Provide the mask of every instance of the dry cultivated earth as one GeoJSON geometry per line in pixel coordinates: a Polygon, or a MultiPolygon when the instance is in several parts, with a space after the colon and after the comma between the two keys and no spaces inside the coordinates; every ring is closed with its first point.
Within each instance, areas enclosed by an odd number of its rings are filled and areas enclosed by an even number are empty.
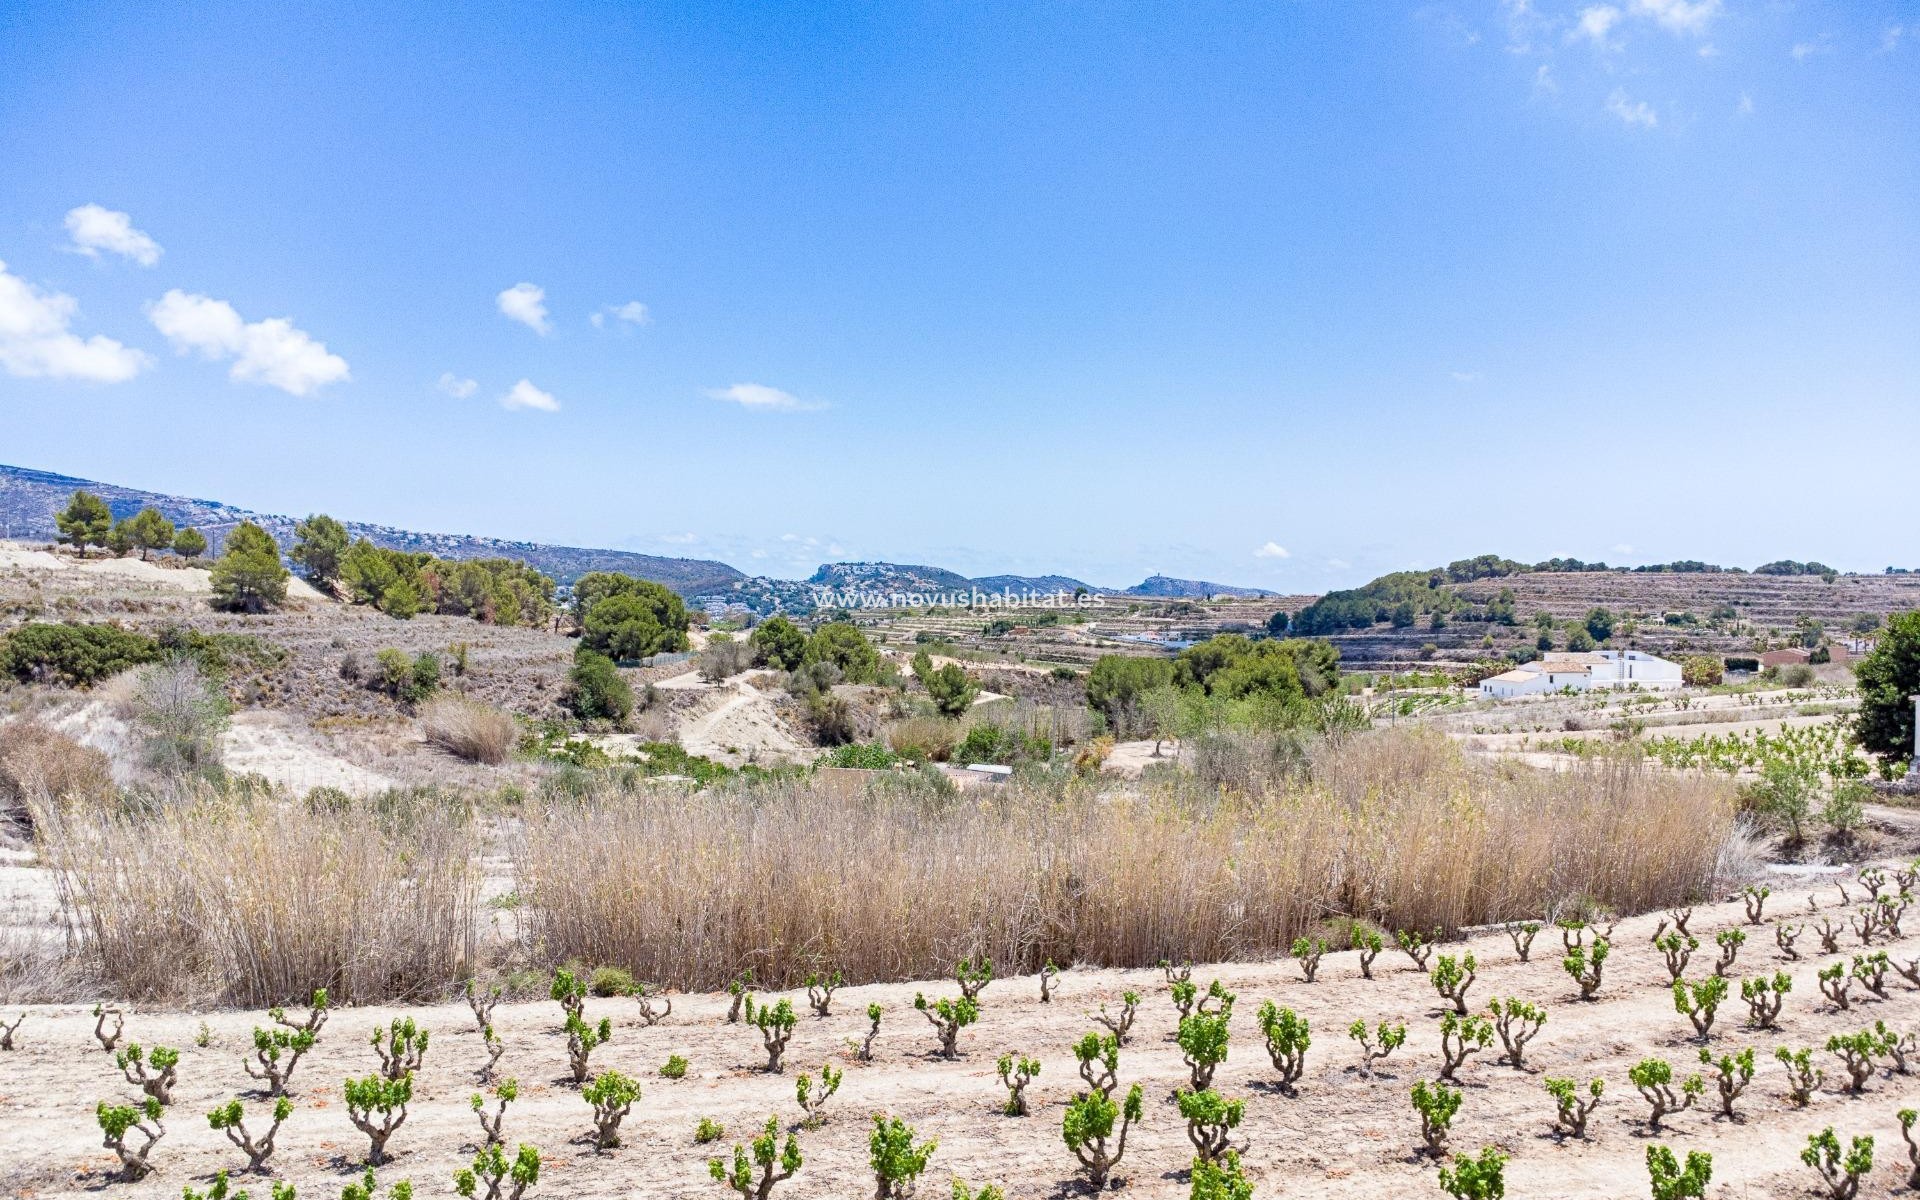
{"type": "MultiPolygon", "coordinates": [[[[935,1058],[932,1028],[911,1007],[913,994],[953,995],[953,981],[841,989],[827,1019],[803,1012],[782,1075],[767,1075],[757,1031],[725,1022],[726,996],[679,996],[663,1023],[642,1028],[630,999],[588,999],[588,1017],[611,1016],[616,1033],[594,1059],[644,1082],[617,1149],[601,1153],[582,1141],[592,1122],[568,1074],[558,1006],[550,1001],[502,1003],[493,1020],[507,1047],[500,1069],[523,1087],[507,1114],[507,1142],[539,1145],[545,1158],[539,1193],[557,1196],[719,1196],[692,1131],[702,1116],[727,1126],[727,1147],[774,1115],[795,1126],[794,1076],[831,1060],[846,1071],[823,1128],[798,1131],[807,1165],[775,1195],[834,1197],[866,1194],[868,1113],[891,1113],[939,1141],[922,1192],[944,1195],[947,1175],[1000,1184],[1012,1198],[1073,1194],[1071,1159],[1059,1137],[1062,1109],[1078,1084],[1069,1045],[1130,987],[1144,996],[1120,1079],[1146,1085],[1146,1115],[1129,1140],[1122,1170],[1128,1195],[1184,1196],[1189,1147],[1170,1093],[1186,1079],[1168,990],[1158,972],[1069,970],[1044,1006],[1034,978],[998,978],[984,991],[981,1022],[962,1033],[957,1061],[935,1058]],[[994,1059],[1005,1052],[1041,1059],[1029,1118],[1003,1117],[994,1059]],[[886,1009],[871,1066],[850,1061],[869,1002],[886,1009]],[[666,1081],[656,1070],[673,1053],[692,1063],[685,1079],[666,1081]]],[[[1737,992],[1721,1010],[1709,1044],[1717,1055],[1755,1046],[1761,1067],[1730,1121],[1715,1114],[1714,1094],[1652,1136],[1626,1070],[1643,1057],[1657,1056],[1692,1074],[1699,1044],[1671,1000],[1662,958],[1649,943],[1658,915],[1621,921],[1599,999],[1582,1004],[1561,965],[1558,931],[1543,930],[1526,964],[1498,931],[1439,949],[1477,957],[1471,1004],[1513,995],[1546,1005],[1550,1017],[1519,1071],[1495,1060],[1499,1042],[1460,1071],[1465,1094],[1451,1142],[1462,1151],[1495,1144],[1511,1155],[1507,1194],[1521,1198],[1646,1196],[1645,1148],[1652,1141],[1714,1155],[1713,1198],[1813,1195],[1814,1173],[1797,1160],[1807,1135],[1824,1127],[1876,1137],[1877,1165],[1862,1195],[1892,1195],[1907,1172],[1896,1111],[1920,1103],[1920,1077],[1878,1071],[1860,1096],[1846,1094],[1839,1059],[1820,1048],[1828,1036],[1882,1023],[1902,1032],[1920,1026],[1920,993],[1896,979],[1883,1000],[1856,993],[1852,1010],[1840,1013],[1819,994],[1816,968],[1858,951],[1850,934],[1841,956],[1820,954],[1809,931],[1798,963],[1777,952],[1770,924],[1806,922],[1809,898],[1836,921],[1848,913],[1834,880],[1775,892],[1762,927],[1747,926],[1739,902],[1698,907],[1690,928],[1704,942],[1689,977],[1704,978],[1715,932],[1738,927],[1750,934],[1731,975],[1787,970],[1794,978],[1777,1033],[1749,1030],[1737,992]],[[1607,1093],[1584,1142],[1556,1137],[1543,1077],[1605,1078],[1607,1093]],[[1811,1047],[1828,1080],[1806,1109],[1790,1105],[1774,1046],[1811,1047]]],[[[1214,1086],[1247,1101],[1245,1162],[1261,1196],[1385,1197],[1439,1195],[1435,1167],[1421,1157],[1409,1086],[1439,1069],[1437,1019],[1445,1004],[1406,956],[1389,949],[1365,981],[1352,953],[1329,954],[1310,985],[1290,961],[1197,967],[1196,983],[1218,978],[1237,994],[1231,1052],[1214,1086]],[[1262,1047],[1254,1012],[1265,998],[1296,1009],[1314,1029],[1305,1076],[1294,1096],[1281,1093],[1262,1047]],[[1405,1022],[1408,1042],[1368,1078],[1344,1029],[1353,1020],[1405,1022]]],[[[5,1130],[0,1186],[19,1196],[169,1196],[246,1162],[201,1115],[252,1085],[240,1066],[259,1014],[130,1010],[127,1039],[182,1047],[181,1081],[147,1182],[108,1185],[114,1158],[99,1148],[92,1103],[133,1093],[95,1041],[86,1009],[27,1007],[17,1049],[0,1057],[0,1124],[5,1130]]],[[[484,1053],[466,1004],[337,1010],[293,1080],[296,1106],[272,1163],[305,1196],[331,1196],[358,1171],[367,1146],[343,1112],[341,1078],[377,1068],[370,1032],[403,1014],[434,1031],[407,1121],[392,1140],[387,1178],[411,1177],[422,1196],[451,1194],[450,1174],[470,1157],[479,1127],[467,1104],[484,1053]]],[[[1906,963],[1920,948],[1912,932],[1879,947],[1906,963]]]]}

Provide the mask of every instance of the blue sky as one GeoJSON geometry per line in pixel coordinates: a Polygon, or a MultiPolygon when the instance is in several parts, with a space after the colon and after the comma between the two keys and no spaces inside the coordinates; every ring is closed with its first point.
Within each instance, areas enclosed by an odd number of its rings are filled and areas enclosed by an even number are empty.
{"type": "Polygon", "coordinates": [[[1324,2],[1255,4],[515,5],[416,15],[405,6],[7,6],[0,31],[0,460],[284,512],[723,559],[750,571],[798,576],[829,557],[931,562],[972,573],[1055,570],[1120,585],[1156,572],[1312,591],[1482,552],[1610,560],[1819,558],[1855,569],[1920,564],[1920,1],[1480,0],[1402,6],[1324,2]]]}

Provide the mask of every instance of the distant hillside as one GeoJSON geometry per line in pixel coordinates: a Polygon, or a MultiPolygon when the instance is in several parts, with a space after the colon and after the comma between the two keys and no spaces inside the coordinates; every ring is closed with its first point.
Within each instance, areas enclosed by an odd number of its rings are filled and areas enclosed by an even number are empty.
{"type": "Polygon", "coordinates": [[[1115,589],[1101,588],[1072,577],[1057,575],[1029,576],[1008,575],[998,575],[974,578],[973,584],[984,592],[1036,593],[1047,594],[1062,592],[1070,595],[1082,589],[1089,593],[1112,593],[1115,589]]]}
{"type": "Polygon", "coordinates": [[[1156,575],[1133,587],[1126,589],[1122,594],[1142,597],[1202,599],[1214,596],[1225,596],[1254,598],[1275,596],[1279,594],[1265,589],[1240,587],[1206,581],[1188,580],[1156,575]]]}
{"type": "Polygon", "coordinates": [[[955,592],[971,590],[973,582],[960,574],[937,567],[880,562],[825,563],[805,582],[813,587],[881,593],[905,592],[910,593],[955,592]]]}
{"type": "MultiPolygon", "coordinates": [[[[421,533],[387,526],[346,521],[349,533],[388,548],[429,553],[448,559],[503,557],[528,562],[564,584],[590,571],[616,571],[656,581],[684,594],[725,589],[747,576],[722,562],[662,557],[621,551],[560,546],[465,535],[421,533]]],[[[81,487],[104,498],[117,518],[151,505],[177,524],[195,526],[215,541],[240,521],[251,520],[266,528],[284,546],[291,545],[296,518],[247,510],[220,502],[176,496],[23,468],[0,465],[0,533],[25,540],[51,540],[58,534],[53,517],[81,487]]]]}

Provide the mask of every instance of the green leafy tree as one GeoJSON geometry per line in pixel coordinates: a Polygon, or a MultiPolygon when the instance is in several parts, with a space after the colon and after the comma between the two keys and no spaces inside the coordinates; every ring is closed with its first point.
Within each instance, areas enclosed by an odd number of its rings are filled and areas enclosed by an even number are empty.
{"type": "Polygon", "coordinates": [[[1572,652],[1583,652],[1592,651],[1595,647],[1595,640],[1585,626],[1575,625],[1568,630],[1567,649],[1572,652]]]}
{"type": "Polygon", "coordinates": [[[687,649],[687,618],[683,601],[664,587],[650,581],[634,580],[632,588],[596,602],[585,614],[583,621],[583,644],[614,659],[637,659],[687,649]]]}
{"type": "Polygon", "coordinates": [[[124,523],[124,531],[132,547],[140,550],[143,559],[147,559],[151,551],[167,548],[172,545],[176,536],[176,529],[173,523],[155,508],[146,507],[124,523]]]}
{"type": "Polygon", "coordinates": [[[315,514],[296,524],[294,531],[297,542],[288,556],[301,567],[308,580],[324,590],[332,590],[341,578],[342,560],[350,546],[348,532],[341,522],[324,514],[315,514]]]}
{"type": "Polygon", "coordinates": [[[916,653],[912,661],[912,668],[916,677],[926,689],[935,706],[944,715],[955,718],[966,712],[972,705],[979,691],[978,687],[957,664],[949,663],[934,669],[929,656],[923,651],[916,653]]]}
{"type": "Polygon", "coordinates": [[[877,650],[851,622],[837,621],[821,625],[808,639],[804,655],[804,664],[831,663],[839,669],[846,680],[853,683],[876,683],[880,677],[880,664],[877,650]]]}
{"type": "Polygon", "coordinates": [[[748,642],[754,653],[756,663],[781,670],[792,671],[803,664],[806,646],[806,636],[786,616],[776,614],[757,625],[749,636],[748,642]]]}
{"type": "Polygon", "coordinates": [[[1615,616],[1605,607],[1596,607],[1589,610],[1584,619],[1584,628],[1595,642],[1605,641],[1613,635],[1615,627],[1615,616]]]}
{"type": "Polygon", "coordinates": [[[1088,704],[1105,715],[1112,726],[1121,731],[1129,730],[1137,721],[1141,699],[1147,691],[1173,683],[1174,665],[1166,659],[1133,656],[1109,655],[1097,659],[1087,676],[1086,691],[1088,704]]]}
{"type": "Polygon", "coordinates": [[[176,534],[172,544],[173,553],[189,559],[196,558],[204,554],[208,548],[208,542],[204,535],[192,527],[181,527],[176,534]]]}
{"type": "Polygon", "coordinates": [[[1863,749],[1897,763],[1912,764],[1915,732],[1915,695],[1920,695],[1920,610],[1891,617],[1874,650],[1854,666],[1860,701],[1854,724],[1855,735],[1863,749]]]}
{"type": "Polygon", "coordinates": [[[634,705],[634,697],[631,689],[610,658],[583,645],[576,649],[574,663],[570,673],[564,701],[569,710],[582,720],[604,719],[619,722],[631,715],[634,705]]]}
{"type": "Polygon", "coordinates": [[[113,528],[113,516],[105,501],[95,494],[79,489],[74,493],[65,509],[56,515],[55,522],[60,540],[71,544],[84,554],[88,546],[105,546],[113,528]]]}
{"type": "Polygon", "coordinates": [[[213,567],[211,581],[216,607],[240,612],[261,612],[284,603],[289,573],[282,564],[277,543],[263,528],[251,522],[241,522],[228,537],[224,551],[213,567]]]}

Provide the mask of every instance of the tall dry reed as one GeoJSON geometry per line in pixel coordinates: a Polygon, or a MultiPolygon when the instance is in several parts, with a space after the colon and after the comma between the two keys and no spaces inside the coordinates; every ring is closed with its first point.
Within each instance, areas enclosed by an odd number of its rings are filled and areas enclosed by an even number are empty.
{"type": "Polygon", "coordinates": [[[748,964],[767,987],[794,986],[817,961],[862,981],[938,976],[963,954],[987,952],[1003,970],[1034,970],[1047,960],[1138,967],[1166,957],[1199,961],[1270,958],[1284,953],[1294,937],[1326,918],[1354,914],[1391,928],[1446,929],[1532,915],[1579,897],[1627,912],[1680,902],[1707,892],[1735,813],[1730,791],[1718,781],[1668,775],[1626,759],[1599,760],[1562,774],[1470,761],[1438,735],[1376,733],[1313,749],[1307,766],[1239,792],[1204,790],[1189,779],[1159,779],[1138,792],[1100,795],[1087,786],[1046,780],[952,798],[873,794],[848,804],[794,782],[671,797],[591,796],[556,801],[529,811],[514,851],[519,886],[530,903],[525,931],[536,959],[623,965],[645,979],[688,988],[717,988],[748,964]]]}
{"type": "Polygon", "coordinates": [[[383,812],[352,804],[319,809],[275,797],[212,798],[142,814],[71,807],[42,820],[42,851],[60,879],[71,935],[99,977],[119,994],[133,998],[258,1006],[305,999],[315,987],[327,987],[338,1001],[363,1002],[433,996],[473,967],[480,839],[463,807],[428,800],[383,812]]]}

